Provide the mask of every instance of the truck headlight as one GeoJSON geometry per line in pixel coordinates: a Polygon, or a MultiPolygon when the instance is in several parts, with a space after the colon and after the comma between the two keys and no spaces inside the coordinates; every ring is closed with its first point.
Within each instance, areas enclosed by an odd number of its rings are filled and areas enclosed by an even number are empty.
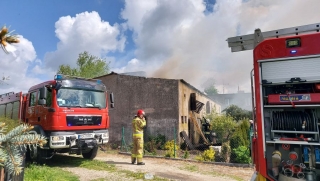
{"type": "Polygon", "coordinates": [[[109,133],[108,132],[101,135],[103,136],[101,137],[105,138],[109,138],[109,133]]]}

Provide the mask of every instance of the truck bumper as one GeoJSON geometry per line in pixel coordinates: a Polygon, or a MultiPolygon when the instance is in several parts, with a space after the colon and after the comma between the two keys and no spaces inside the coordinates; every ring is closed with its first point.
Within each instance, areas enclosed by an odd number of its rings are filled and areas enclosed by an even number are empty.
{"type": "Polygon", "coordinates": [[[90,147],[91,144],[95,144],[100,145],[108,143],[109,139],[109,134],[108,130],[96,130],[94,131],[87,131],[71,132],[67,131],[61,132],[51,132],[49,135],[49,145],[50,149],[59,149],[75,147],[79,144],[87,145],[90,147]]]}

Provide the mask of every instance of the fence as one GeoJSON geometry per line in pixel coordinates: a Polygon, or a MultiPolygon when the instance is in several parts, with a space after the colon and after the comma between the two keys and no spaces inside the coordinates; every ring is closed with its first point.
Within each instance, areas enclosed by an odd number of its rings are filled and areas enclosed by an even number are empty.
{"type": "MultiPolygon", "coordinates": [[[[248,131],[244,135],[240,133],[228,130],[215,130],[215,133],[211,132],[209,134],[197,135],[198,139],[194,139],[191,133],[187,135],[185,131],[180,132],[179,133],[175,127],[168,127],[164,132],[162,127],[162,133],[155,131],[150,132],[147,129],[144,133],[144,155],[148,155],[160,157],[168,157],[213,162],[235,163],[246,164],[251,164],[250,136],[248,131]],[[208,136],[213,136],[214,140],[208,136]],[[214,136],[218,133],[220,136],[214,136]],[[230,134],[225,134],[227,132],[230,134]]],[[[122,135],[120,151],[123,152],[130,153],[132,148],[132,132],[131,127],[122,127],[122,135]]]]}

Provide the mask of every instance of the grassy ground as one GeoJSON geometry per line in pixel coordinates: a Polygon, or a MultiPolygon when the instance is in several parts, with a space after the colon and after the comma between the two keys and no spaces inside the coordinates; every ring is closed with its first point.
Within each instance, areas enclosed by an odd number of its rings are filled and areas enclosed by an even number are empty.
{"type": "Polygon", "coordinates": [[[24,180],[27,181],[79,181],[78,176],[74,175],[71,173],[63,170],[63,169],[56,167],[52,167],[44,165],[42,165],[28,164],[26,168],[25,169],[24,180]]]}
{"type": "MultiPolygon", "coordinates": [[[[108,164],[105,162],[97,160],[87,160],[80,157],[67,156],[63,155],[57,155],[52,158],[53,159],[48,161],[46,165],[27,164],[25,171],[25,181],[52,181],[50,180],[57,181],[78,181],[79,177],[71,173],[63,170],[64,167],[76,167],[85,168],[90,170],[105,171],[124,175],[126,178],[139,179],[144,179],[145,173],[140,172],[136,172],[125,170],[119,170],[116,166],[112,164],[108,164]]],[[[159,181],[164,181],[168,179],[164,179],[156,177],[152,180],[159,181]]],[[[100,178],[93,181],[100,181],[104,180],[104,178],[100,178]]]]}
{"type": "MultiPolygon", "coordinates": [[[[82,159],[84,158],[76,156],[60,155],[55,155],[52,160],[48,160],[47,164],[41,166],[33,164],[27,164],[25,171],[25,180],[28,181],[34,180],[36,181],[57,180],[66,181],[68,180],[73,181],[77,181],[79,180],[78,176],[71,172],[65,171],[67,167],[70,168],[83,168],[91,170],[105,171],[111,174],[121,175],[129,180],[144,180],[145,173],[141,172],[137,172],[126,170],[122,170],[116,167],[114,164],[105,162],[105,161],[82,159]]],[[[236,180],[243,181],[242,177],[230,172],[230,167],[225,167],[224,171],[215,169],[205,170],[201,167],[197,165],[187,164],[181,164],[180,169],[182,170],[186,170],[190,172],[197,172],[203,174],[215,176],[225,176],[236,180]]],[[[117,150],[110,150],[107,152],[100,152],[99,155],[117,154],[117,150]]],[[[155,177],[151,180],[159,181],[163,181],[168,180],[163,178],[155,177]]],[[[103,181],[108,178],[96,178],[94,181],[103,181]]]]}

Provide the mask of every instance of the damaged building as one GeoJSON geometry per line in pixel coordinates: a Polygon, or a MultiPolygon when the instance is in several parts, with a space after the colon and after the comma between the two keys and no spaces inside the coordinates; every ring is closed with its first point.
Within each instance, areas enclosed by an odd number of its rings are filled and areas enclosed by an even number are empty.
{"type": "MultiPolygon", "coordinates": [[[[210,114],[213,109],[219,114],[221,111],[221,106],[213,101],[200,91],[182,79],[172,79],[150,78],[125,74],[120,74],[113,72],[111,73],[97,78],[101,80],[106,86],[109,91],[113,92],[115,99],[115,108],[109,110],[110,118],[110,137],[109,139],[111,143],[120,143],[122,140],[122,131],[126,137],[132,136],[131,123],[138,109],[142,109],[145,111],[147,118],[147,127],[145,132],[145,136],[151,135],[155,136],[159,134],[165,135],[167,140],[171,140],[175,138],[182,143],[183,140],[180,136],[183,131],[184,133],[193,144],[198,144],[201,139],[201,135],[199,132],[199,128],[201,131],[201,120],[205,114],[210,114]]],[[[131,141],[129,138],[125,140],[131,141]]]]}

